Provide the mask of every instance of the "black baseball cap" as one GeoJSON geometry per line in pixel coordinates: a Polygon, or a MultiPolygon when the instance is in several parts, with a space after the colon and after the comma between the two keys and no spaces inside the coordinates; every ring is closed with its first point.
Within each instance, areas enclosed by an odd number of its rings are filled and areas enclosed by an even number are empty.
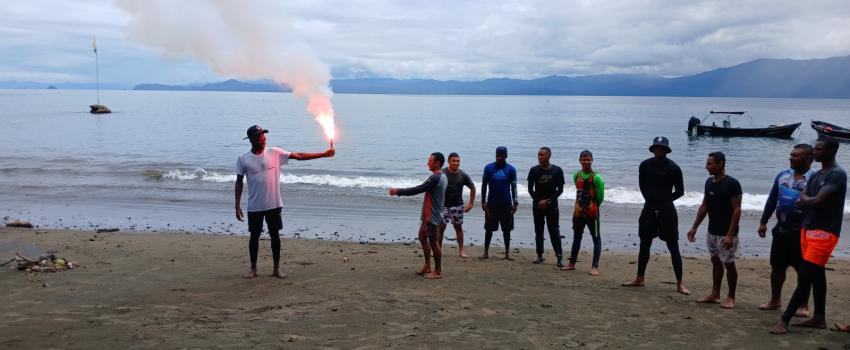
{"type": "Polygon", "coordinates": [[[673,151],[672,150],[669,146],[669,141],[666,137],[660,136],[659,136],[655,138],[654,137],[652,145],[648,148],[651,153],[655,147],[663,147],[666,151],[666,153],[670,153],[673,151]]]}
{"type": "Polygon", "coordinates": [[[270,130],[264,129],[258,125],[253,125],[247,129],[247,135],[243,140],[257,136],[261,134],[268,133],[269,131],[270,130]]]}

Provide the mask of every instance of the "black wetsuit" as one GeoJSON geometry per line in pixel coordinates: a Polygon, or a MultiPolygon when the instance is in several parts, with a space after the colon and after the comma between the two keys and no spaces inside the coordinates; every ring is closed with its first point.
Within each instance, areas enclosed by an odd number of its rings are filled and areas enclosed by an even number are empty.
{"type": "Polygon", "coordinates": [[[650,249],[654,238],[657,237],[666,242],[671,258],[677,281],[682,281],[682,260],[678,244],[678,219],[676,210],[673,202],[684,194],[683,177],[681,169],[675,162],[667,158],[659,162],[653,157],[641,162],[639,169],[639,186],[645,201],[639,220],[639,228],[640,246],[637,275],[643,277],[649,260],[650,249]]]}
{"type": "Polygon", "coordinates": [[[562,245],[559,228],[559,220],[558,197],[562,194],[565,181],[563,172],[561,168],[555,165],[551,165],[547,170],[538,165],[531,168],[528,175],[528,191],[533,201],[532,206],[532,211],[534,224],[536,251],[538,257],[542,257],[544,250],[544,225],[548,230],[551,243],[556,256],[559,260],[563,258],[562,245]],[[538,208],[537,203],[542,200],[547,200],[549,204],[546,209],[542,209],[538,208]]]}

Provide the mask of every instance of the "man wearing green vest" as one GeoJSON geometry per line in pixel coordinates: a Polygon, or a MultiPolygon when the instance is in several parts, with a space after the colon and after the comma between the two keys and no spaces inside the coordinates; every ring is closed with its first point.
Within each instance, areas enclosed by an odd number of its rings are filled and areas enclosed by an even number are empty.
{"type": "Polygon", "coordinates": [[[604,183],[602,177],[592,168],[593,156],[589,150],[585,150],[580,153],[581,170],[577,171],[572,177],[576,190],[576,198],[573,216],[573,227],[574,235],[569,264],[563,270],[574,270],[585,226],[588,228],[594,244],[592,264],[590,275],[595,276],[599,274],[599,261],[601,253],[600,214],[600,207],[604,199],[604,183]]]}

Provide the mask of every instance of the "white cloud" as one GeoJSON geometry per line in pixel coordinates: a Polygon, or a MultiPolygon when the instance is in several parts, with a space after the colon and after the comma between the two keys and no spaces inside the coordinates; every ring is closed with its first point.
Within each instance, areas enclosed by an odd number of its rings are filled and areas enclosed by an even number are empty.
{"type": "MultiPolygon", "coordinates": [[[[570,75],[613,73],[639,73],[670,76],[690,74],[760,58],[820,58],[850,54],[850,9],[845,0],[813,0],[805,2],[782,2],[763,0],[676,1],[672,0],[550,1],[522,1],[494,2],[478,0],[456,2],[443,0],[427,2],[354,0],[342,2],[323,2],[299,0],[273,3],[265,15],[286,25],[280,33],[264,33],[273,36],[285,36],[286,41],[307,44],[337,73],[405,78],[476,79],[495,77],[537,77],[555,74],[570,75]]],[[[74,75],[88,70],[85,53],[90,49],[90,36],[96,32],[103,52],[101,63],[117,68],[128,65],[149,71],[135,74],[119,74],[125,83],[138,83],[150,78],[167,77],[172,81],[185,81],[212,76],[208,69],[190,73],[191,64],[169,62],[124,36],[129,17],[109,1],[80,2],[58,1],[9,2],[0,9],[0,65],[28,71],[63,72],[74,75]]],[[[0,81],[11,72],[0,72],[0,81]]],[[[204,22],[186,25],[205,26],[204,22]]]]}

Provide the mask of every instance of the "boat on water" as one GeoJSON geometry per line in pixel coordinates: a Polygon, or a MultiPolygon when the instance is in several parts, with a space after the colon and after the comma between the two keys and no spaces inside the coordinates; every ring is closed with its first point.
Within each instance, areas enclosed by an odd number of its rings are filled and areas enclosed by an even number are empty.
{"type": "Polygon", "coordinates": [[[104,114],[111,113],[110,109],[104,105],[98,104],[93,104],[89,106],[90,108],[90,113],[93,114],[104,114]]]}
{"type": "Polygon", "coordinates": [[[837,139],[842,141],[846,141],[850,142],[850,129],[849,129],[822,121],[811,121],[811,128],[815,130],[819,137],[828,137],[837,139]]]}
{"type": "Polygon", "coordinates": [[[93,51],[95,55],[96,59],[96,89],[97,103],[89,106],[91,114],[105,114],[112,113],[110,109],[104,105],[100,104],[99,95],[99,70],[98,53],[96,45],[96,38],[93,37],[93,51]]]}
{"type": "Polygon", "coordinates": [[[800,122],[789,124],[770,125],[766,127],[734,127],[732,121],[733,117],[737,119],[748,118],[753,125],[752,118],[744,111],[710,111],[708,117],[701,120],[693,116],[689,119],[687,133],[691,135],[719,136],[726,137],[760,137],[791,138],[792,134],[801,124],[800,122]],[[718,126],[714,120],[711,125],[702,123],[712,117],[720,121],[722,124],[718,126]]]}

